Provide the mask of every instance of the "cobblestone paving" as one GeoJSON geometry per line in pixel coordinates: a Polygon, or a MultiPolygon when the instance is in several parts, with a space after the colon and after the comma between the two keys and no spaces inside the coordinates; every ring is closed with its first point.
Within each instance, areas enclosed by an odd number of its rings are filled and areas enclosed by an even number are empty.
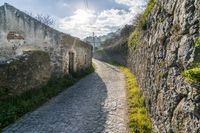
{"type": "Polygon", "coordinates": [[[128,133],[127,120],[127,113],[126,96],[124,76],[117,68],[108,64],[95,60],[94,61],[97,66],[96,72],[90,75],[83,79],[75,85],[51,100],[33,112],[27,114],[19,120],[14,124],[4,129],[2,133],[67,133],[128,133]]]}

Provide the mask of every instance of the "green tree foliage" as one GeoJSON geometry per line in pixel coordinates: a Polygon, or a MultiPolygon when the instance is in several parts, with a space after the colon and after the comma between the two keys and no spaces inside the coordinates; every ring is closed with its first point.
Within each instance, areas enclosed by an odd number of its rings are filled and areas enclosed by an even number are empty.
{"type": "Polygon", "coordinates": [[[133,30],[133,25],[126,25],[120,30],[120,34],[115,33],[115,35],[113,35],[113,37],[106,39],[102,44],[102,46],[107,47],[105,46],[109,46],[115,44],[117,44],[115,43],[119,41],[119,39],[120,39],[124,41],[125,39],[125,42],[133,30]]]}
{"type": "Polygon", "coordinates": [[[133,33],[133,25],[126,25],[121,29],[120,34],[120,36],[126,38],[128,38],[131,33],[132,31],[133,33]]]}

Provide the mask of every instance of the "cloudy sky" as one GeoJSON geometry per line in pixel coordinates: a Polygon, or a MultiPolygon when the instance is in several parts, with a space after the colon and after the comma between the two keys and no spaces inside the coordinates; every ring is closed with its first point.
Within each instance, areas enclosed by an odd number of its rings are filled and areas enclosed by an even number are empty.
{"type": "Polygon", "coordinates": [[[94,31],[97,36],[102,35],[115,31],[119,28],[126,24],[131,23],[135,15],[143,11],[146,5],[147,0],[88,0],[88,8],[83,0],[0,0],[0,5],[3,5],[4,2],[11,4],[22,11],[26,11],[31,12],[34,14],[47,14],[52,16],[56,21],[54,28],[77,37],[83,38],[91,35],[94,31]]]}

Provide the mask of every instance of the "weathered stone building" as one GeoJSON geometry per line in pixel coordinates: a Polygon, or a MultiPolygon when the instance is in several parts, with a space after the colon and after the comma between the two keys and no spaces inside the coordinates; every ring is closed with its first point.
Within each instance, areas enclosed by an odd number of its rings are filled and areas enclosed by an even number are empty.
{"type": "MultiPolygon", "coordinates": [[[[71,72],[75,72],[88,67],[92,65],[92,46],[89,45],[83,42],[79,39],[63,33],[56,30],[42,23],[21,11],[10,5],[6,3],[2,6],[0,6],[0,65],[0,72],[4,72],[4,77],[0,77],[0,87],[5,86],[2,81],[9,80],[4,78],[6,74],[9,78],[9,73],[5,70],[5,65],[9,66],[8,64],[12,63],[13,61],[21,59],[20,56],[26,56],[27,56],[27,52],[26,55],[24,55],[24,51],[33,51],[31,52],[38,51],[42,51],[47,53],[50,57],[50,67],[47,69],[49,73],[45,75],[47,75],[55,76],[60,77],[71,72]]],[[[42,61],[37,65],[37,66],[49,59],[47,58],[39,59],[41,57],[37,55],[38,59],[42,61]]],[[[35,73],[39,73],[40,65],[37,69],[33,69],[35,73]]],[[[17,73],[16,75],[12,75],[13,79],[17,79],[17,73]]],[[[40,79],[43,76],[38,76],[38,82],[40,79]]],[[[25,62],[30,59],[23,58],[25,62]]],[[[33,64],[29,63],[30,67],[33,64]]],[[[46,80],[50,77],[47,76],[46,80]]],[[[26,76],[25,72],[23,76],[26,76]]],[[[36,58],[33,59],[37,60],[36,58]]]]}

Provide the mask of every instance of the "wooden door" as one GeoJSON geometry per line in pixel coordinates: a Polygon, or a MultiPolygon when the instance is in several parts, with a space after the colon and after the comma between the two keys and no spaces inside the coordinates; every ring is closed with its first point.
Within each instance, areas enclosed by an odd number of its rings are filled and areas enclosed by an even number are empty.
{"type": "Polygon", "coordinates": [[[69,52],[69,73],[73,73],[74,71],[74,53],[73,52],[69,52]]]}

